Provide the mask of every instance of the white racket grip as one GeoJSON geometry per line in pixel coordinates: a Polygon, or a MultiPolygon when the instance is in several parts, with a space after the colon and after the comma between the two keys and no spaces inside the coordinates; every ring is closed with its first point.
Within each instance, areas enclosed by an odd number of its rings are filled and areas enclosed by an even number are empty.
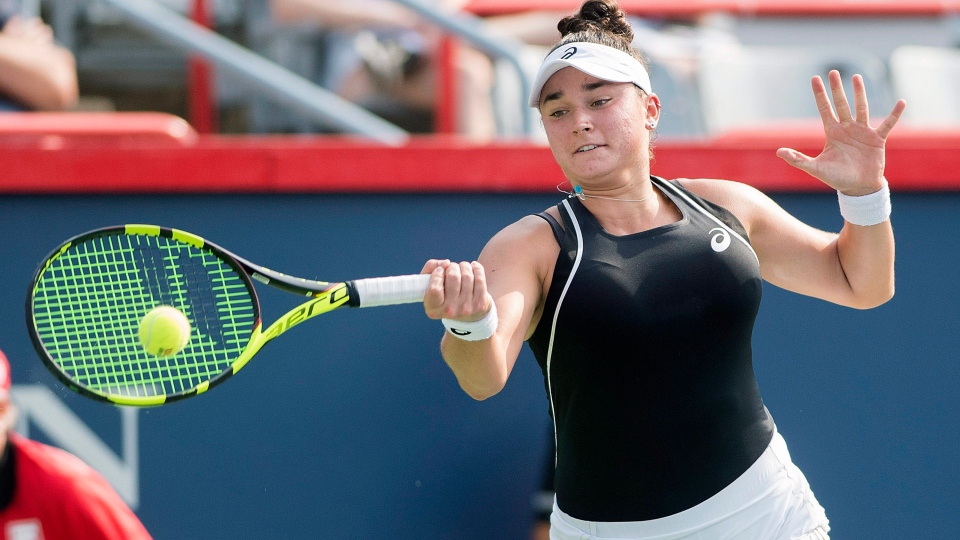
{"type": "Polygon", "coordinates": [[[430,274],[417,274],[398,276],[360,279],[352,281],[358,296],[358,307],[371,307],[422,302],[430,279],[430,274]]]}

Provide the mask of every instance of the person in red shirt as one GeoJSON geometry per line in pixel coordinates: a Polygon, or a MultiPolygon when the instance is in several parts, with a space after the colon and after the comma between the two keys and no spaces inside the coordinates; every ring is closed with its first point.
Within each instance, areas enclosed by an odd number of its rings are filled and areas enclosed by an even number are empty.
{"type": "Polygon", "coordinates": [[[17,412],[10,399],[11,382],[9,364],[5,355],[0,350],[0,445],[2,452],[0,459],[0,540],[152,540],[151,536],[134,513],[102,476],[78,458],[63,450],[28,439],[13,431],[17,412]]]}

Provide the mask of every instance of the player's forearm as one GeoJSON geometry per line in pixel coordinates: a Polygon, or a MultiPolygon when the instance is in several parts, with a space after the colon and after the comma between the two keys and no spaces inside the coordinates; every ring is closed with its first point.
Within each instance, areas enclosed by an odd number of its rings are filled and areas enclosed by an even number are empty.
{"type": "Polygon", "coordinates": [[[67,109],[75,105],[79,95],[74,58],[70,52],[58,47],[49,47],[38,51],[19,40],[0,36],[0,93],[34,110],[50,111],[67,109]]]}
{"type": "Polygon", "coordinates": [[[837,248],[839,260],[852,293],[851,307],[865,309],[879,306],[893,297],[895,287],[894,274],[895,244],[891,222],[888,220],[877,225],[861,226],[846,223],[837,240],[837,248]]]}
{"type": "Polygon", "coordinates": [[[505,386],[510,370],[497,335],[485,340],[469,342],[445,333],[441,343],[441,353],[445,361],[454,373],[462,389],[475,400],[483,400],[499,393],[505,386]]]}

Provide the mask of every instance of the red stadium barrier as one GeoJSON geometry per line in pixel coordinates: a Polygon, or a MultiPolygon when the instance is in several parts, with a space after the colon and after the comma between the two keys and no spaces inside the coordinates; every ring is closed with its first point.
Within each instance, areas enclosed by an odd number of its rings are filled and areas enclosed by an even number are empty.
{"type": "MultiPolygon", "coordinates": [[[[10,116],[0,115],[0,194],[112,193],[156,193],[387,192],[551,192],[565,179],[546,146],[525,142],[505,141],[477,146],[454,137],[416,137],[403,147],[393,148],[354,138],[323,136],[198,136],[190,131],[180,136],[180,126],[164,115],[139,117],[117,114],[112,125],[105,116],[88,116],[99,129],[75,125],[76,117],[64,117],[64,122],[45,131],[39,127],[51,117],[18,120],[25,133],[16,134],[10,116]],[[48,143],[51,132],[60,137],[58,145],[48,143]]],[[[818,121],[734,132],[704,140],[668,140],[656,142],[653,173],[665,177],[712,177],[738,180],[768,191],[825,191],[825,186],[775,156],[778,147],[787,146],[815,156],[823,146],[823,133],[818,121]]],[[[887,173],[891,185],[900,190],[960,190],[960,129],[933,131],[897,126],[887,144],[887,173]]]]}
{"type": "Polygon", "coordinates": [[[0,146],[53,149],[81,146],[109,146],[137,144],[153,146],[169,146],[180,147],[197,143],[198,134],[184,119],[170,114],[151,112],[92,112],[42,113],[28,112],[24,113],[0,113],[0,146]]]}

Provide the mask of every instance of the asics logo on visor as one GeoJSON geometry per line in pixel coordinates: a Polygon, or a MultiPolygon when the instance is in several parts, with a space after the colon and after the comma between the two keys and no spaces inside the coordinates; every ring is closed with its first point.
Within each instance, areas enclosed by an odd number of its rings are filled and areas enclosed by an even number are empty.
{"type": "Polygon", "coordinates": [[[564,54],[561,57],[561,59],[568,59],[575,55],[577,51],[577,47],[573,46],[565,50],[564,54]]]}

